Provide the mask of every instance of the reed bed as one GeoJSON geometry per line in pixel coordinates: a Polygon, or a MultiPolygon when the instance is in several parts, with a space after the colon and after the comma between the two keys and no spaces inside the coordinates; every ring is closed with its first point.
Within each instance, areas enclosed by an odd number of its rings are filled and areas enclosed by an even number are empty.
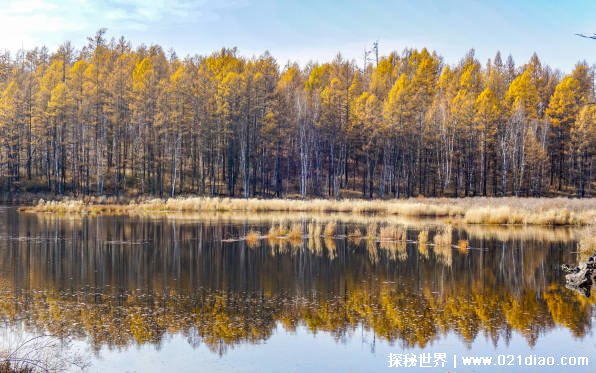
{"type": "Polygon", "coordinates": [[[322,229],[322,225],[312,221],[308,225],[308,238],[307,245],[308,249],[318,255],[322,255],[322,245],[321,241],[322,229]]]}
{"type": "Polygon", "coordinates": [[[321,224],[314,221],[311,221],[310,225],[309,223],[308,233],[309,231],[309,237],[321,237],[322,235],[322,226],[321,224]]]}
{"type": "Polygon", "coordinates": [[[578,250],[580,259],[585,260],[592,255],[596,254],[596,228],[592,227],[588,230],[587,230],[582,234],[580,239],[578,243],[578,250]]]}
{"type": "Polygon", "coordinates": [[[457,244],[457,248],[460,253],[465,254],[468,252],[469,248],[469,241],[467,240],[459,240],[457,244]]]}
{"type": "Polygon", "coordinates": [[[336,235],[337,225],[335,221],[330,221],[332,222],[327,223],[323,232],[324,237],[332,237],[336,235]]]}
{"type": "Polygon", "coordinates": [[[400,199],[384,200],[360,200],[356,199],[334,200],[317,199],[311,200],[210,198],[202,197],[181,197],[168,199],[154,199],[122,203],[118,200],[103,199],[48,201],[41,200],[35,206],[22,207],[20,211],[62,214],[139,214],[185,212],[189,213],[206,212],[239,212],[342,213],[354,215],[368,215],[445,218],[455,222],[471,224],[508,224],[556,226],[561,225],[587,225],[596,223],[596,199],[542,198],[517,198],[513,197],[499,198],[461,198],[457,199],[441,198],[400,199]]]}
{"type": "Polygon", "coordinates": [[[434,244],[433,251],[438,260],[447,266],[451,268],[453,255],[452,244],[452,227],[448,225],[442,229],[442,231],[434,235],[433,242],[434,244]]]}
{"type": "Polygon", "coordinates": [[[428,247],[427,247],[429,231],[425,229],[426,230],[421,230],[418,235],[418,251],[426,258],[430,257],[429,256],[428,247]]]}
{"type": "Polygon", "coordinates": [[[303,240],[304,236],[304,232],[303,227],[301,223],[294,223],[289,230],[287,236],[290,241],[296,242],[300,242],[303,240]]]}
{"type": "Polygon", "coordinates": [[[452,228],[449,224],[443,228],[441,232],[439,232],[434,236],[433,240],[435,247],[440,247],[451,248],[452,242],[452,228]]]}
{"type": "MultiPolygon", "coordinates": [[[[425,219],[407,218],[396,216],[355,215],[343,213],[324,214],[314,213],[297,213],[275,212],[264,213],[230,212],[202,212],[198,213],[177,213],[132,215],[133,219],[159,221],[165,224],[174,224],[178,226],[202,224],[214,225],[225,224],[249,224],[253,226],[268,226],[261,232],[262,238],[268,238],[269,226],[282,224],[290,227],[296,223],[306,224],[305,228],[309,238],[313,233],[318,237],[323,237],[323,229],[327,223],[334,221],[354,228],[348,229],[348,238],[357,239],[353,232],[360,231],[364,240],[377,240],[379,236],[378,227],[386,225],[402,226],[407,230],[417,231],[440,230],[446,223],[438,219],[425,219]]],[[[596,236],[596,225],[574,226],[506,225],[467,224],[459,222],[450,224],[460,232],[465,232],[467,239],[476,239],[506,241],[520,241],[527,240],[549,242],[563,242],[578,241],[583,238],[596,236]]],[[[78,230],[87,219],[86,215],[76,214],[45,214],[41,213],[31,215],[41,224],[59,224],[78,230]]]]}
{"type": "Polygon", "coordinates": [[[354,229],[348,233],[348,237],[359,238],[361,238],[363,235],[360,229],[358,228],[356,228],[354,229]]]}
{"type": "Polygon", "coordinates": [[[268,233],[268,237],[275,238],[286,237],[289,231],[285,224],[283,223],[278,223],[280,224],[275,224],[271,226],[268,233]]]}
{"type": "Polygon", "coordinates": [[[377,238],[377,230],[378,230],[376,221],[371,223],[369,223],[366,230],[367,234],[366,236],[367,240],[371,240],[375,239],[376,236],[377,238]]]}
{"type": "Polygon", "coordinates": [[[379,262],[379,254],[377,248],[377,242],[371,239],[367,239],[366,243],[366,247],[370,261],[375,264],[379,262]]]}
{"type": "Polygon", "coordinates": [[[324,237],[324,243],[325,247],[327,250],[327,254],[328,258],[332,260],[336,258],[337,256],[337,245],[335,239],[329,236],[325,236],[327,237],[324,237]]]}
{"type": "Polygon", "coordinates": [[[387,225],[382,227],[379,232],[379,236],[381,241],[406,241],[406,232],[402,226],[387,225]]]}
{"type": "Polygon", "coordinates": [[[359,228],[355,228],[348,233],[347,238],[352,242],[357,245],[359,245],[363,237],[363,235],[360,229],[359,228]]]}
{"type": "Polygon", "coordinates": [[[385,251],[389,254],[389,258],[393,260],[397,259],[398,260],[403,261],[407,259],[407,241],[384,241],[380,240],[379,243],[379,248],[385,251]]]}

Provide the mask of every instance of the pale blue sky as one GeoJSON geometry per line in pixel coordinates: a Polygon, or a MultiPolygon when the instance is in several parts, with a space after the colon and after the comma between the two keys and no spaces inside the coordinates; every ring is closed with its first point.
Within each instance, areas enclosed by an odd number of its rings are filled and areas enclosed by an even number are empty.
{"type": "Polygon", "coordinates": [[[524,63],[535,50],[543,62],[565,71],[570,71],[579,59],[596,64],[596,40],[578,38],[574,33],[596,33],[596,0],[556,1],[552,0],[534,1],[422,0],[294,1],[248,0],[191,1],[185,0],[106,0],[102,1],[80,0],[0,0],[0,49],[16,50],[22,46],[28,48],[44,44],[53,49],[66,39],[81,47],[99,27],[108,27],[108,37],[123,35],[135,45],[157,43],[167,49],[174,48],[181,57],[190,54],[206,54],[222,47],[238,47],[240,53],[247,56],[258,55],[267,50],[283,65],[289,58],[303,64],[311,60],[329,60],[338,52],[361,65],[363,49],[378,39],[381,54],[407,47],[436,49],[448,63],[456,63],[470,48],[474,48],[479,59],[483,62],[500,50],[504,57],[511,52],[517,64],[524,63]]]}

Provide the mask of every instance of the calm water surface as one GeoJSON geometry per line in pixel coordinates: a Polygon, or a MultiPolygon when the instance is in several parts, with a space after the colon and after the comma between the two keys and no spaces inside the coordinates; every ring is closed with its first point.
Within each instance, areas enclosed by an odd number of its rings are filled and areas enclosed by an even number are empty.
{"type": "Polygon", "coordinates": [[[560,263],[576,263],[577,231],[568,229],[476,227],[453,227],[450,244],[433,244],[435,235],[446,234],[446,227],[424,222],[402,225],[406,240],[388,242],[348,236],[357,229],[365,235],[367,224],[339,221],[334,239],[311,235],[325,218],[299,220],[305,234],[303,239],[236,240],[250,230],[267,232],[272,223],[266,219],[248,220],[232,216],[206,219],[155,217],[63,217],[18,213],[13,207],[0,207],[0,316],[3,320],[0,335],[5,347],[41,333],[72,340],[67,349],[79,351],[89,364],[87,372],[124,371],[151,372],[166,371],[385,371],[561,371],[561,366],[545,367],[518,366],[516,355],[554,357],[589,356],[589,367],[574,367],[573,371],[596,370],[595,295],[589,298],[565,288],[560,263]],[[435,369],[416,367],[388,368],[389,353],[420,357],[446,355],[446,364],[435,369]],[[510,354],[515,356],[515,365],[504,367],[462,367],[461,356],[493,356],[510,354]],[[419,231],[428,231],[427,245],[419,242],[419,231]]]}

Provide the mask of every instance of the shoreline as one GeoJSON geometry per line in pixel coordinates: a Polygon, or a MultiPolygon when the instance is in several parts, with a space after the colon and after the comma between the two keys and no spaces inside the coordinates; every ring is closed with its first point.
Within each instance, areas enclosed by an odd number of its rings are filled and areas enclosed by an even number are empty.
{"type": "Polygon", "coordinates": [[[420,218],[445,218],[455,222],[470,224],[509,225],[576,226],[596,224],[596,198],[584,199],[553,198],[499,197],[435,198],[422,198],[377,200],[350,199],[338,200],[315,199],[309,200],[281,199],[241,199],[210,197],[183,197],[164,199],[127,200],[123,198],[94,197],[83,199],[65,199],[58,201],[46,201],[42,199],[36,204],[20,207],[18,211],[31,213],[98,215],[132,215],[158,213],[238,212],[251,213],[283,212],[288,213],[343,213],[366,216],[371,215],[392,217],[397,216],[420,218]]]}

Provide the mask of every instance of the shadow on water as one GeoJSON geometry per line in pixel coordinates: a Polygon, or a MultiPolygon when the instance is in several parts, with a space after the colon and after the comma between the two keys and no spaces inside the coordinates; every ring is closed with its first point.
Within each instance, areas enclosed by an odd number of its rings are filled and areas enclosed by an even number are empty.
{"type": "Polygon", "coordinates": [[[356,222],[338,222],[333,237],[324,237],[323,223],[303,217],[293,224],[301,224],[304,234],[293,240],[275,237],[239,240],[250,231],[267,233],[272,221],[228,219],[171,219],[167,217],[59,217],[17,213],[13,208],[0,208],[0,316],[10,323],[22,323],[26,331],[84,338],[96,352],[103,347],[125,348],[139,344],[160,344],[171,334],[182,334],[192,346],[205,345],[221,355],[234,345],[267,341],[281,324],[287,333],[304,326],[310,333],[328,332],[338,341],[353,337],[358,328],[370,329],[376,337],[404,348],[425,347],[449,333],[455,333],[464,344],[471,344],[479,335],[489,338],[494,346],[509,343],[515,330],[529,346],[535,345],[540,337],[558,326],[567,329],[574,338],[582,338],[591,331],[595,299],[582,297],[565,288],[560,264],[575,262],[576,231],[563,228],[448,227],[435,222],[419,222],[401,225],[395,239],[366,237],[372,226],[356,222]]]}

